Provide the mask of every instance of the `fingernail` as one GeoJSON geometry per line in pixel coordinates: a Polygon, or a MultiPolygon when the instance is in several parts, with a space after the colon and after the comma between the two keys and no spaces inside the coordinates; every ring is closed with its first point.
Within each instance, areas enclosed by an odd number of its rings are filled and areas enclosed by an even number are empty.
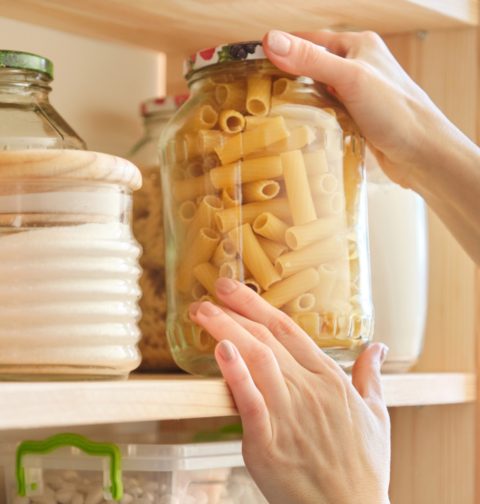
{"type": "Polygon", "coordinates": [[[221,310],[213,304],[209,302],[203,302],[200,307],[199,310],[200,313],[206,316],[215,316],[221,313],[221,310]]]}
{"type": "Polygon", "coordinates": [[[277,55],[282,56],[286,56],[290,50],[291,44],[290,39],[281,32],[276,30],[271,30],[268,34],[267,40],[267,44],[270,49],[277,55]]]}
{"type": "Polygon", "coordinates": [[[380,357],[381,365],[385,362],[387,354],[388,354],[389,348],[388,346],[384,345],[383,346],[380,357]]]}
{"type": "Polygon", "coordinates": [[[237,285],[233,280],[223,277],[221,278],[220,278],[216,281],[215,285],[217,292],[221,293],[226,295],[231,293],[235,290],[236,290],[238,286],[237,285]]]}
{"type": "Polygon", "coordinates": [[[236,356],[235,352],[235,348],[232,343],[231,343],[227,340],[222,340],[217,346],[219,352],[223,360],[227,362],[230,362],[234,360],[236,356]]]}
{"type": "Polygon", "coordinates": [[[189,310],[193,315],[196,315],[201,304],[200,302],[195,302],[191,304],[189,310]]]}

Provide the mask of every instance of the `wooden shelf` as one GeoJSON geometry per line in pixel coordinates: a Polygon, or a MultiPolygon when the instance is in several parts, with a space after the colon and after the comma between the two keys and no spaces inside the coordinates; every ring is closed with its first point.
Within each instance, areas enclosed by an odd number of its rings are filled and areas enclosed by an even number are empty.
{"type": "MultiPolygon", "coordinates": [[[[23,383],[0,383],[0,429],[16,429],[123,422],[228,416],[237,414],[230,392],[224,381],[219,379],[200,379],[185,375],[136,375],[124,382],[23,383]]],[[[476,378],[474,374],[452,373],[391,375],[383,376],[387,406],[403,406],[463,403],[475,401],[476,396],[476,378]]]]}
{"type": "Polygon", "coordinates": [[[285,0],[259,1],[253,0],[143,0],[60,0],[2,0],[1,16],[8,17],[94,38],[132,44],[164,52],[189,54],[197,50],[232,41],[261,39],[268,29],[274,28],[287,31],[308,30],[330,27],[350,27],[373,30],[382,34],[476,25],[478,17],[478,0],[363,0],[305,0],[295,3],[285,0]]]}

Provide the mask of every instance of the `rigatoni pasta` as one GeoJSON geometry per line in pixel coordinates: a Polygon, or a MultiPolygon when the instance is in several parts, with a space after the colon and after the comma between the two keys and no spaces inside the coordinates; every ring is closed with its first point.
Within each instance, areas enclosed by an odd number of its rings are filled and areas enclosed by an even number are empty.
{"type": "MultiPolygon", "coordinates": [[[[288,315],[320,346],[332,352],[334,358],[341,354],[351,361],[357,355],[355,347],[364,343],[371,336],[372,313],[368,311],[368,280],[365,268],[365,238],[362,234],[362,169],[363,143],[354,124],[336,99],[329,99],[327,88],[320,84],[312,86],[307,79],[284,74],[265,61],[261,66],[247,60],[244,71],[241,65],[232,73],[199,77],[191,88],[194,96],[190,111],[179,118],[170,136],[166,138],[163,159],[167,161],[166,193],[170,192],[170,226],[176,239],[166,242],[169,252],[170,295],[174,308],[171,325],[179,324],[181,331],[170,330],[172,340],[183,346],[178,352],[190,358],[188,369],[205,374],[201,363],[206,359],[214,367],[212,339],[193,322],[175,315],[195,300],[216,301],[215,279],[225,277],[242,282],[268,302],[288,315]]],[[[232,44],[224,52],[214,51],[212,61],[218,59],[226,67],[243,52],[253,56],[259,45],[254,44],[232,44]]],[[[202,65],[209,60],[201,56],[202,65]]]]}
{"type": "Polygon", "coordinates": [[[249,223],[244,225],[229,232],[229,235],[237,250],[254,278],[264,290],[268,290],[270,286],[281,279],[272,264],[259,244],[249,223]]]}

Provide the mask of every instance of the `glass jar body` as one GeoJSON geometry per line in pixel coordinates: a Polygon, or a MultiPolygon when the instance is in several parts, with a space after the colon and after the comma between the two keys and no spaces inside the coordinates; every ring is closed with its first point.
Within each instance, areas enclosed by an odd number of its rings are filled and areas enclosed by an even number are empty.
{"type": "Polygon", "coordinates": [[[41,149],[64,149],[85,150],[86,146],[83,141],[58,113],[50,103],[48,95],[51,90],[49,86],[51,79],[46,75],[40,72],[8,68],[0,68],[0,150],[41,149]]]}
{"type": "Polygon", "coordinates": [[[265,59],[219,64],[195,73],[191,79],[191,96],[174,118],[161,140],[161,153],[164,202],[168,309],[167,332],[173,356],[180,367],[194,374],[213,376],[220,374],[214,355],[215,341],[205,330],[195,325],[188,316],[188,306],[195,300],[216,300],[214,278],[225,276],[244,282],[274,306],[285,312],[329,355],[348,370],[371,339],[373,331],[373,310],[371,300],[364,162],[364,141],[342,104],[323,85],[303,77],[296,77],[283,73],[265,59]]]}
{"type": "Polygon", "coordinates": [[[140,296],[138,259],[140,248],[133,238],[131,230],[132,192],[127,186],[97,182],[14,179],[2,181],[0,188],[0,333],[0,380],[32,381],[126,379],[129,372],[138,366],[140,357],[137,346],[139,335],[137,324],[139,317],[138,300],[140,296]]]}
{"type": "Polygon", "coordinates": [[[163,213],[160,173],[158,154],[158,143],[162,130],[174,113],[155,113],[144,117],[144,134],[126,157],[137,166],[141,172],[143,181],[142,187],[133,193],[133,234],[144,250],[139,262],[143,271],[139,282],[143,293],[139,303],[142,314],[139,325],[142,336],[139,345],[142,356],[142,362],[139,369],[145,371],[166,371],[178,369],[169,349],[166,336],[166,315],[167,309],[165,287],[165,267],[164,244],[163,213]]]}

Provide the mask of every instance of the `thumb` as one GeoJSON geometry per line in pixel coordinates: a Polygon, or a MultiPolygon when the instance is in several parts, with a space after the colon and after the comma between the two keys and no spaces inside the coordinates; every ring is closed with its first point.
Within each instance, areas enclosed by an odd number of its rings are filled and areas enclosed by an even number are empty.
{"type": "Polygon", "coordinates": [[[295,75],[302,75],[327,84],[335,88],[353,74],[349,71],[353,62],[328,52],[325,47],[317,45],[311,42],[287,33],[275,30],[271,30],[265,36],[263,40],[263,48],[266,55],[275,66],[288,73],[295,75]]]}
{"type": "Polygon", "coordinates": [[[388,347],[381,343],[376,343],[371,345],[359,356],[354,365],[352,371],[352,384],[361,396],[368,403],[372,402],[377,403],[380,401],[383,405],[384,401],[380,370],[388,351],[388,347]]]}

